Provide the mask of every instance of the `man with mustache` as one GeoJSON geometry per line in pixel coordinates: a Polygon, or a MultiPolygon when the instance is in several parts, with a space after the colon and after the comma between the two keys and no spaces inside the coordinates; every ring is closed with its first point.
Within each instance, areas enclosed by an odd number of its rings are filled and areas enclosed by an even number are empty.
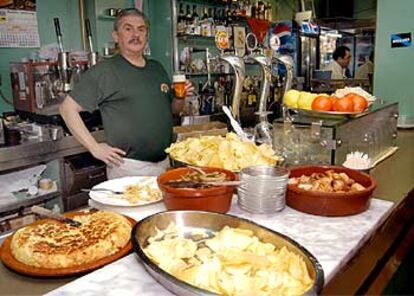
{"type": "MultiPolygon", "coordinates": [[[[174,99],[170,87],[170,81],[166,72],[158,62],[148,59],[143,55],[148,39],[148,21],[145,15],[136,9],[121,10],[114,23],[113,39],[119,46],[120,54],[100,62],[85,73],[78,83],[60,106],[60,112],[69,129],[78,141],[87,148],[94,157],[101,160],[107,164],[108,179],[130,175],[157,175],[164,171],[168,164],[164,149],[170,145],[172,138],[172,113],[178,114],[184,105],[184,100],[174,99]],[[106,143],[98,143],[87,129],[79,114],[82,110],[91,111],[100,109],[104,128],[106,143]]],[[[195,89],[187,79],[186,84],[186,96],[191,96],[195,89]]]]}

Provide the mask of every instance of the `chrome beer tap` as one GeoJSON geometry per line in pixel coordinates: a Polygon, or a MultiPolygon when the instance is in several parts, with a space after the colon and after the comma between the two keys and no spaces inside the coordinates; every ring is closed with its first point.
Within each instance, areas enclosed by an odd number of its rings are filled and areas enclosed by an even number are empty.
{"type": "Polygon", "coordinates": [[[284,96],[289,89],[291,89],[292,85],[293,78],[294,62],[291,56],[287,55],[277,55],[274,59],[276,62],[284,65],[286,69],[286,73],[285,84],[283,92],[281,96],[282,113],[284,121],[292,121],[292,119],[288,112],[288,111],[284,103],[284,96]]]}
{"type": "Polygon", "coordinates": [[[231,111],[234,118],[240,123],[240,106],[241,96],[243,84],[245,77],[245,64],[243,58],[230,54],[224,54],[219,56],[219,59],[229,64],[232,68],[235,74],[235,82],[233,87],[233,91],[231,111]]]}
{"type": "Polygon", "coordinates": [[[94,49],[92,39],[92,34],[91,30],[90,23],[89,19],[86,19],[85,22],[86,31],[89,47],[89,52],[88,56],[89,66],[90,67],[94,66],[97,62],[98,58],[98,53],[94,51],[94,49]]]}
{"type": "Polygon", "coordinates": [[[268,111],[267,110],[267,101],[270,91],[270,87],[272,75],[271,66],[271,59],[262,54],[258,54],[247,57],[248,60],[252,60],[260,65],[263,74],[262,79],[259,101],[259,109],[255,114],[259,115],[259,121],[256,125],[254,129],[254,137],[256,142],[260,144],[264,143],[272,145],[273,141],[273,137],[272,126],[268,121],[267,115],[273,113],[268,111]]]}
{"type": "Polygon", "coordinates": [[[58,18],[54,18],[54,22],[55,30],[57,37],[58,45],[59,49],[58,56],[58,64],[59,80],[55,80],[55,88],[58,93],[66,92],[70,91],[71,87],[71,80],[72,72],[69,54],[69,52],[65,52],[63,46],[62,37],[59,20],[58,18]]]}

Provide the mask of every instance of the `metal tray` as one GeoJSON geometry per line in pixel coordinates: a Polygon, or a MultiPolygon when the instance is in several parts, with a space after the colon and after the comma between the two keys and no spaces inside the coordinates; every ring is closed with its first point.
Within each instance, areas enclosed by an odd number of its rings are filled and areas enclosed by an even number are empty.
{"type": "Polygon", "coordinates": [[[132,239],[133,248],[146,269],[160,284],[173,293],[177,295],[218,295],[213,293],[186,283],[178,279],[161,269],[146,256],[143,250],[148,244],[147,242],[148,238],[155,235],[155,228],[164,229],[168,226],[170,222],[175,222],[186,237],[191,237],[191,233],[197,230],[205,231],[208,233],[219,231],[225,226],[235,227],[252,230],[257,237],[264,242],[271,243],[278,247],[286,246],[291,251],[303,257],[311,277],[314,281],[314,286],[304,295],[314,295],[319,294],[324,284],[324,274],[321,266],[314,256],[302,246],[288,237],[284,235],[259,225],[249,220],[229,215],[208,212],[196,211],[170,211],[168,212],[163,212],[152,215],[142,220],[136,224],[132,231],[132,239]]]}
{"type": "Polygon", "coordinates": [[[354,118],[362,116],[369,112],[369,106],[365,111],[361,112],[350,112],[328,111],[321,111],[311,110],[296,108],[291,108],[288,110],[291,110],[299,115],[322,118],[335,119],[350,118],[354,118]]]}

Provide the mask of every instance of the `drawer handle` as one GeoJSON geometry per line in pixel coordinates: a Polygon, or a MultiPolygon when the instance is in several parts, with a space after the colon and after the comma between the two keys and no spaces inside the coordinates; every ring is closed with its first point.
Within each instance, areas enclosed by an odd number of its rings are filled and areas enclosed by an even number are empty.
{"type": "Polygon", "coordinates": [[[101,173],[94,175],[89,175],[89,179],[93,179],[100,178],[105,176],[105,172],[101,172],[101,173]]]}

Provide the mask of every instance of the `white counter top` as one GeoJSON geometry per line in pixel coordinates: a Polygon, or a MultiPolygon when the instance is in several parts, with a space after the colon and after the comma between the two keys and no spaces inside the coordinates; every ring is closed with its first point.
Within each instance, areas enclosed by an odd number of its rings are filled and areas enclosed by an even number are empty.
{"type": "MultiPolygon", "coordinates": [[[[242,211],[234,202],[229,214],[246,218],[290,237],[302,245],[315,256],[322,266],[325,274],[325,285],[335,274],[355,253],[377,228],[386,217],[392,206],[392,202],[372,198],[371,207],[365,212],[358,215],[343,217],[322,217],[302,213],[287,207],[281,212],[271,215],[253,215],[242,211]]],[[[84,296],[91,295],[144,295],[148,296],[157,295],[172,295],[153,279],[146,271],[135,255],[131,254],[113,263],[82,277],[47,294],[48,295],[80,295],[84,296]]],[[[97,208],[114,210],[139,220],[151,214],[165,210],[165,206],[161,203],[139,208],[106,207],[90,201],[90,205],[97,208]]]]}

